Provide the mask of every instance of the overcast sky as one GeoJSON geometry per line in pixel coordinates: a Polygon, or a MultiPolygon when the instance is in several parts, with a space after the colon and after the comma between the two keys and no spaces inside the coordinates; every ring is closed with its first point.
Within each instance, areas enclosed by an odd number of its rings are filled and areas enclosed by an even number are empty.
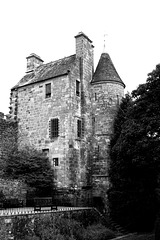
{"type": "Polygon", "coordinates": [[[30,53],[34,53],[38,55],[43,59],[45,63],[71,55],[75,53],[75,35],[82,31],[93,41],[95,57],[95,68],[103,50],[104,40],[104,34],[108,34],[106,41],[106,50],[109,54],[121,78],[126,85],[126,91],[132,92],[139,84],[146,82],[147,74],[153,70],[160,61],[160,0],[44,0],[0,0],[0,68],[1,72],[0,77],[0,112],[8,113],[10,90],[23,76],[26,70],[26,58],[30,53]]]}

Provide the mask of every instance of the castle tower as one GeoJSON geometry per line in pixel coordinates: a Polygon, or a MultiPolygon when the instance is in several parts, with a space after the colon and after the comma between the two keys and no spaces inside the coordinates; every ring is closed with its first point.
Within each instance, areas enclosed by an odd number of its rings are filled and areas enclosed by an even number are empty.
{"type": "Polygon", "coordinates": [[[125,85],[118,74],[116,70],[108,53],[102,53],[91,83],[92,87],[92,110],[93,132],[93,150],[94,154],[93,161],[93,176],[94,194],[99,195],[101,190],[104,189],[97,186],[101,185],[105,185],[105,190],[108,185],[107,170],[108,166],[109,154],[108,154],[111,135],[113,131],[113,125],[114,119],[116,115],[119,104],[124,94],[125,85]]]}

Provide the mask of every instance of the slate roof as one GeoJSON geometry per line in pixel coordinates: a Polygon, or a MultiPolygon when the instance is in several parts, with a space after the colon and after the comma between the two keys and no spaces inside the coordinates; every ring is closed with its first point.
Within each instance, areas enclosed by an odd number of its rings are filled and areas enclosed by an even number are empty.
{"type": "Polygon", "coordinates": [[[107,82],[113,82],[118,83],[124,86],[125,88],[125,85],[121,79],[115,68],[113,63],[108,53],[102,53],[98,64],[92,79],[91,83],[93,84],[107,82]]]}
{"type": "Polygon", "coordinates": [[[18,88],[23,86],[31,84],[45,80],[59,76],[63,75],[68,74],[74,64],[76,60],[76,56],[75,54],[58,60],[45,64],[43,64],[39,66],[32,72],[25,75],[12,89],[18,88]]]}

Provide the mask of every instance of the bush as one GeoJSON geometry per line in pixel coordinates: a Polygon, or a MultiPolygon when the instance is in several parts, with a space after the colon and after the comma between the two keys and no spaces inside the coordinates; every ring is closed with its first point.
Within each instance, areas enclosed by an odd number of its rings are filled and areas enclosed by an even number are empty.
{"type": "MultiPolygon", "coordinates": [[[[73,219],[73,215],[76,213],[66,212],[63,213],[50,215],[46,214],[35,215],[34,218],[18,216],[14,219],[13,224],[13,234],[16,240],[22,240],[20,239],[29,240],[107,240],[112,238],[115,236],[114,233],[99,222],[84,227],[82,223],[82,217],[80,221],[73,219]]],[[[78,213],[76,214],[79,216],[82,214],[78,213]]],[[[89,211],[88,215],[91,212],[89,211]]]]}
{"type": "Polygon", "coordinates": [[[24,149],[16,150],[10,154],[8,156],[6,160],[6,166],[4,172],[4,176],[10,179],[19,179],[24,181],[27,185],[30,192],[35,194],[37,196],[50,196],[53,194],[54,184],[53,180],[54,178],[53,171],[50,164],[49,159],[44,156],[41,152],[36,150],[33,148],[26,146],[24,149]]]}
{"type": "Polygon", "coordinates": [[[96,211],[92,210],[88,211],[87,209],[85,212],[85,210],[81,212],[76,212],[74,213],[73,211],[72,216],[72,218],[77,221],[81,222],[81,224],[82,224],[84,228],[86,228],[90,225],[96,224],[95,225],[100,222],[101,222],[102,219],[100,219],[100,215],[96,211]]]}
{"type": "Polygon", "coordinates": [[[87,227],[83,233],[83,238],[81,239],[86,240],[107,240],[112,238],[116,236],[115,235],[112,231],[108,229],[104,226],[102,224],[98,224],[96,225],[92,225],[87,227]]]}

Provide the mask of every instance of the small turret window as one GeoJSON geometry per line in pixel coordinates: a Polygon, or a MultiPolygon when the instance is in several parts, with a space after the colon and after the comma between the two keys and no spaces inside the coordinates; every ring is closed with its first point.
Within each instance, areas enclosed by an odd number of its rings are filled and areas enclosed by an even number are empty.
{"type": "Polygon", "coordinates": [[[119,99],[119,95],[117,95],[117,104],[118,106],[120,102],[119,99]]]}
{"type": "Polygon", "coordinates": [[[97,101],[97,93],[95,93],[95,101],[97,101]]]}

